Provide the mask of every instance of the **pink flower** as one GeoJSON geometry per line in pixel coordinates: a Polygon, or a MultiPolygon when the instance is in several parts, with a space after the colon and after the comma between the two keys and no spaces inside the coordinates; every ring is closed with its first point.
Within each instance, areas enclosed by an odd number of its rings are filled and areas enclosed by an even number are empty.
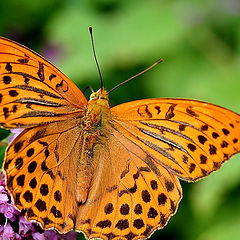
{"type": "Polygon", "coordinates": [[[35,229],[32,223],[26,220],[24,216],[22,215],[20,215],[19,218],[19,234],[25,236],[27,233],[28,232],[31,230],[32,231],[36,230],[35,229]]]}
{"type": "Polygon", "coordinates": [[[32,236],[34,240],[46,240],[45,235],[44,237],[44,233],[34,232],[36,233],[32,233],[32,236]]]}
{"type": "Polygon", "coordinates": [[[10,142],[11,142],[24,130],[22,129],[11,129],[11,132],[15,135],[9,136],[8,140],[8,144],[10,144],[10,142]]]}
{"type": "Polygon", "coordinates": [[[0,232],[1,239],[4,240],[10,240],[21,239],[21,238],[18,234],[13,231],[13,229],[9,223],[7,223],[6,226],[4,226],[2,234],[0,232]]]}

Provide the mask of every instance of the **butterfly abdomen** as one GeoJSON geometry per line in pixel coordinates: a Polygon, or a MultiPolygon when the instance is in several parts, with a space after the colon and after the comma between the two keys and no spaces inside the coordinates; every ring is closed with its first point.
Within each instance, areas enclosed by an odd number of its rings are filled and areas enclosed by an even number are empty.
{"type": "Polygon", "coordinates": [[[95,93],[91,94],[90,100],[85,110],[85,114],[81,121],[82,126],[84,134],[83,135],[82,150],[81,159],[79,159],[77,175],[77,199],[80,203],[84,203],[87,199],[88,194],[90,189],[94,171],[96,167],[97,157],[97,153],[103,144],[108,134],[107,127],[110,123],[110,111],[107,94],[106,90],[103,89],[101,93],[101,89],[95,93]]]}

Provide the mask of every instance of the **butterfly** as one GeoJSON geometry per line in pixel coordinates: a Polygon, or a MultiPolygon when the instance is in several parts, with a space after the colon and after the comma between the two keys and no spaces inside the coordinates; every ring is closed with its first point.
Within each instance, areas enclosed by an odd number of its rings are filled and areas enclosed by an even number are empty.
{"type": "Polygon", "coordinates": [[[135,240],[149,238],[153,232],[164,227],[177,209],[182,196],[182,189],[178,179],[194,182],[208,175],[221,167],[224,162],[239,151],[240,116],[225,108],[208,103],[194,100],[167,98],[146,99],[129,102],[110,108],[107,90],[102,87],[96,92],[92,93],[88,102],[80,90],[58,69],[35,52],[11,40],[0,38],[0,125],[7,129],[22,128],[23,130],[8,146],[3,166],[6,177],[7,187],[13,197],[16,208],[25,211],[26,219],[39,222],[43,229],[54,229],[63,234],[73,230],[84,233],[86,238],[135,240]]]}

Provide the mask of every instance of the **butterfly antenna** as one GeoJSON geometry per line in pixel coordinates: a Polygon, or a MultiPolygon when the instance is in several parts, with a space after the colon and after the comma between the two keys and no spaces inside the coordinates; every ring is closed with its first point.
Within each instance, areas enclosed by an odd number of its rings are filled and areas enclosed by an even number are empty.
{"type": "Polygon", "coordinates": [[[85,93],[87,89],[89,89],[93,92],[91,93],[94,93],[94,91],[92,87],[88,85],[88,87],[87,85],[83,91],[83,95],[85,93]]]}
{"type": "Polygon", "coordinates": [[[89,29],[91,40],[93,52],[94,56],[98,71],[100,77],[101,85],[101,93],[102,91],[103,85],[103,81],[100,69],[96,55],[96,53],[94,43],[92,31],[92,27],[90,25],[89,29]]]}
{"type": "Polygon", "coordinates": [[[139,76],[143,74],[158,64],[164,61],[162,60],[164,59],[159,59],[159,60],[146,69],[130,78],[120,83],[114,87],[110,90],[109,89],[108,94],[120,86],[139,76]]]}

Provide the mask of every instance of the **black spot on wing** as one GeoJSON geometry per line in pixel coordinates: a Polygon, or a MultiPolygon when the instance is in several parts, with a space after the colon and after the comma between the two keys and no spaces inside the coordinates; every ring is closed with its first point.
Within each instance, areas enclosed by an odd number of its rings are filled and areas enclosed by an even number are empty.
{"type": "Polygon", "coordinates": [[[5,67],[5,68],[8,72],[12,72],[12,65],[9,63],[7,63],[5,67]]]}
{"type": "Polygon", "coordinates": [[[56,75],[52,73],[51,74],[49,77],[50,82],[52,79],[56,77],[56,75]]]}
{"type": "Polygon", "coordinates": [[[43,81],[45,80],[44,71],[44,64],[40,62],[39,63],[39,68],[37,74],[40,80],[43,81]]]}
{"type": "Polygon", "coordinates": [[[174,117],[175,116],[174,112],[174,108],[175,108],[177,104],[172,104],[169,108],[165,115],[165,119],[168,120],[174,117]]]}
{"type": "Polygon", "coordinates": [[[198,117],[198,116],[192,108],[193,107],[189,106],[186,108],[186,112],[190,115],[194,117],[198,117]]]}
{"type": "Polygon", "coordinates": [[[11,77],[9,76],[4,76],[3,79],[4,84],[7,84],[5,85],[10,84],[11,80],[11,77]]]}

